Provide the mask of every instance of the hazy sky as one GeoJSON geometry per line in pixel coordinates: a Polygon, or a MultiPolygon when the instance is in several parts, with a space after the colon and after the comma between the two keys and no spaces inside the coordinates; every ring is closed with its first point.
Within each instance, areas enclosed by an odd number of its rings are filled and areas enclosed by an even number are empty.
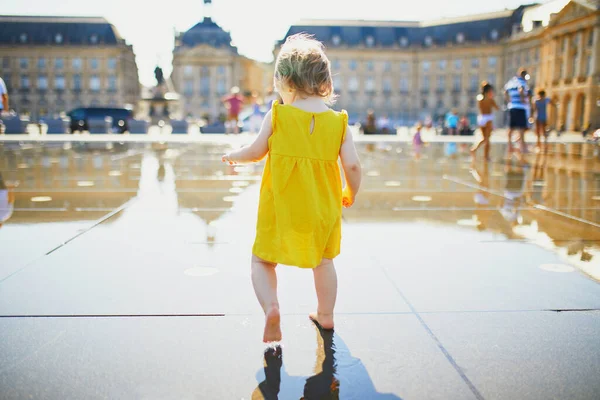
{"type": "MultiPolygon", "coordinates": [[[[213,0],[212,12],[214,21],[231,33],[233,44],[237,46],[241,54],[263,61],[271,61],[274,42],[284,36],[289,26],[299,19],[314,18],[407,20],[424,20],[501,10],[507,8],[516,8],[525,1],[515,0],[460,0],[456,1],[430,0],[409,1],[399,0],[213,0]]],[[[146,0],[0,0],[0,9],[3,15],[45,15],[102,16],[108,19],[134,48],[140,73],[140,79],[143,84],[150,85],[154,83],[153,69],[158,61],[168,77],[171,71],[171,65],[174,31],[185,31],[201,20],[204,15],[203,0],[173,0],[153,2],[146,0]]]]}

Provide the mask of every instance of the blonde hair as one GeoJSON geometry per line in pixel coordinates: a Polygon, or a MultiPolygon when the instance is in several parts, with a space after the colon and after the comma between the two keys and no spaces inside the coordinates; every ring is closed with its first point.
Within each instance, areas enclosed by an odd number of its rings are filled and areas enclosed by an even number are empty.
{"type": "Polygon", "coordinates": [[[332,104],[335,100],[335,96],[333,92],[333,83],[330,62],[324,52],[324,47],[322,43],[316,40],[310,35],[303,33],[289,36],[281,48],[276,60],[274,77],[275,83],[282,83],[303,94],[309,96],[318,96],[324,98],[327,103],[332,104]]]}

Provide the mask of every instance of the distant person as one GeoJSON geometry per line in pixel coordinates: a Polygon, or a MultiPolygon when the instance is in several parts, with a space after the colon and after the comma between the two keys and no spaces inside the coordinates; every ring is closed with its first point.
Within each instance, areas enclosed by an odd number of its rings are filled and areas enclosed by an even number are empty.
{"type": "Polygon", "coordinates": [[[383,115],[383,116],[379,118],[377,125],[379,126],[379,130],[384,134],[389,134],[390,132],[390,122],[389,118],[385,115],[383,115]]]}
{"type": "Polygon", "coordinates": [[[459,135],[464,136],[473,134],[470,126],[470,122],[467,116],[468,115],[463,115],[460,119],[458,125],[458,127],[459,135]]]}
{"type": "Polygon", "coordinates": [[[270,110],[274,101],[279,100],[280,100],[278,95],[271,89],[269,89],[265,98],[265,104],[268,110],[270,110]]]}
{"type": "Polygon", "coordinates": [[[256,294],[266,316],[263,342],[281,341],[279,301],[277,294],[277,279],[275,267],[279,264],[293,265],[313,270],[318,303],[316,311],[308,316],[323,329],[334,329],[334,309],[337,292],[337,278],[333,260],[340,252],[342,208],[353,206],[361,181],[361,167],[353,141],[346,112],[336,112],[328,107],[333,101],[333,88],[330,64],[321,43],[304,34],[289,36],[281,48],[275,63],[275,84],[284,104],[275,103],[266,117],[258,137],[251,145],[224,155],[222,159],[230,164],[259,161],[268,154],[261,185],[257,227],[252,260],[252,280],[256,294]],[[338,164],[339,157],[347,184],[343,189],[338,164]]]}
{"type": "Polygon", "coordinates": [[[531,97],[531,93],[526,78],[528,75],[526,70],[521,68],[516,75],[507,82],[504,88],[505,92],[505,98],[509,112],[508,148],[508,152],[512,153],[513,149],[512,140],[512,131],[516,129],[519,133],[519,138],[521,142],[521,150],[522,154],[527,152],[525,140],[525,132],[528,128],[528,118],[527,111],[530,105],[531,97]]]}
{"type": "Polygon", "coordinates": [[[547,141],[547,134],[546,130],[547,124],[547,111],[548,105],[554,105],[550,99],[546,97],[546,92],[543,90],[539,90],[538,95],[533,104],[535,117],[535,121],[537,141],[536,147],[538,151],[541,149],[541,138],[543,134],[545,142],[547,141]]]}
{"type": "Polygon", "coordinates": [[[458,110],[454,109],[446,115],[446,126],[448,130],[448,135],[452,136],[457,134],[457,130],[459,121],[459,118],[457,114],[457,111],[458,110]]]}
{"type": "Polygon", "coordinates": [[[0,76],[0,95],[1,99],[0,106],[0,116],[3,114],[8,113],[9,109],[8,96],[8,92],[4,81],[0,76]]]}
{"type": "Polygon", "coordinates": [[[482,133],[482,139],[475,145],[471,149],[471,153],[474,159],[477,151],[484,144],[484,157],[486,161],[490,161],[490,140],[493,128],[494,116],[494,110],[498,110],[499,108],[494,99],[494,89],[492,85],[486,82],[482,82],[482,92],[478,103],[479,113],[477,121],[482,133]]]}
{"type": "Polygon", "coordinates": [[[373,110],[368,110],[367,115],[366,122],[362,128],[363,134],[377,134],[377,129],[376,118],[373,110]]]}
{"type": "Polygon", "coordinates": [[[250,131],[253,133],[259,133],[260,129],[263,119],[264,114],[261,108],[261,102],[259,98],[257,93],[252,93],[252,113],[250,116],[250,131]]]}
{"type": "Polygon", "coordinates": [[[226,125],[226,132],[229,133],[233,130],[233,133],[239,133],[239,116],[242,106],[244,102],[244,98],[239,94],[240,90],[236,85],[231,90],[229,95],[223,98],[223,102],[228,111],[227,119],[228,127],[226,125]],[[233,126],[233,129],[230,127],[233,126]]]}
{"type": "Polygon", "coordinates": [[[422,131],[423,125],[419,122],[416,126],[416,131],[413,137],[413,142],[412,140],[414,155],[416,160],[419,160],[421,156],[422,147],[426,144],[425,143],[422,138],[422,131]]]}

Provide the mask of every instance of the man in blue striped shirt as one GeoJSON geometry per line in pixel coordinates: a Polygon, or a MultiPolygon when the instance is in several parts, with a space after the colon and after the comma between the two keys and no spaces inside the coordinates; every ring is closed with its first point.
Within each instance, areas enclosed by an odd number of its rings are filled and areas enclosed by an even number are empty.
{"type": "Polygon", "coordinates": [[[526,69],[520,68],[517,75],[507,82],[504,88],[505,92],[505,98],[509,112],[508,149],[509,153],[513,151],[512,144],[512,130],[519,130],[519,137],[521,141],[521,147],[522,153],[526,153],[526,147],[524,138],[524,134],[528,127],[528,111],[530,110],[531,96],[531,91],[527,83],[527,79],[528,75],[526,69]]]}

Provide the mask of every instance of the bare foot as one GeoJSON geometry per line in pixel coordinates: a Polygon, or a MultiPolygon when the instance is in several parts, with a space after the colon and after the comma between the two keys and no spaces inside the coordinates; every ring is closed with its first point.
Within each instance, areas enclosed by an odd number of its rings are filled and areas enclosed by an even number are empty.
{"type": "Polygon", "coordinates": [[[278,307],[273,307],[267,312],[266,317],[263,339],[264,343],[279,341],[281,341],[282,337],[280,326],[280,313],[278,307]]]}
{"type": "Polygon", "coordinates": [[[309,314],[309,318],[314,322],[320,326],[322,328],[327,330],[331,330],[334,328],[333,315],[334,314],[322,314],[314,312],[309,314]]]}

